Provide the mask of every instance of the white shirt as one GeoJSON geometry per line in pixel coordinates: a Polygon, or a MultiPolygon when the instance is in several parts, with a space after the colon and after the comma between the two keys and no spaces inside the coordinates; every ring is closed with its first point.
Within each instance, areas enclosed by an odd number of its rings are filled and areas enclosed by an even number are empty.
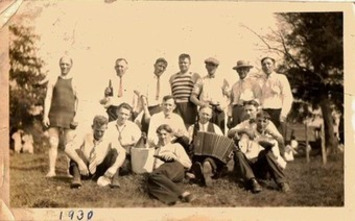
{"type": "MultiPolygon", "coordinates": [[[[176,143],[171,143],[161,147],[157,148],[155,151],[155,155],[163,155],[164,152],[170,152],[174,154],[177,158],[177,162],[178,161],[187,169],[189,169],[190,168],[192,164],[190,159],[183,147],[180,144],[176,143]]],[[[156,157],[154,165],[154,170],[163,164],[164,164],[164,161],[161,160],[157,158],[156,157]]]]}
{"type": "Polygon", "coordinates": [[[173,113],[172,112],[168,118],[166,117],[165,116],[163,112],[160,112],[153,115],[152,116],[150,120],[147,138],[149,143],[154,143],[156,146],[158,142],[158,137],[156,131],[156,130],[160,125],[165,124],[169,125],[173,130],[173,131],[177,131],[179,130],[183,131],[184,135],[188,136],[188,134],[184,123],[183,120],[178,114],[173,113]]]}
{"type": "Polygon", "coordinates": [[[127,153],[130,154],[131,147],[135,145],[137,143],[141,136],[141,131],[137,125],[131,121],[125,121],[127,122],[123,125],[118,125],[116,120],[108,124],[108,128],[106,132],[110,138],[112,142],[117,142],[120,144],[122,144],[127,153]],[[131,144],[129,145],[125,146],[127,145],[125,144],[131,144]]]}
{"type": "MultiPolygon", "coordinates": [[[[194,124],[192,125],[188,128],[189,140],[191,143],[193,139],[193,133],[195,124],[194,126],[194,124]]],[[[204,124],[199,123],[199,131],[206,132],[207,132],[208,128],[208,123],[210,122],[208,122],[204,124]]],[[[213,125],[213,129],[214,127],[215,134],[220,135],[224,136],[223,135],[223,134],[221,130],[217,125],[212,123],[213,125]]]]}
{"type": "Polygon", "coordinates": [[[199,100],[205,102],[217,102],[221,104],[222,109],[226,108],[228,104],[228,99],[224,94],[228,93],[229,88],[229,84],[226,79],[222,77],[218,74],[215,74],[214,77],[207,75],[202,78],[198,79],[195,85],[194,86],[192,93],[199,97],[199,100]]]}
{"type": "Polygon", "coordinates": [[[160,83],[160,87],[159,94],[157,94],[157,86],[158,78],[153,72],[153,74],[146,77],[144,77],[144,82],[141,83],[139,88],[137,88],[138,91],[147,98],[148,104],[149,107],[158,105],[162,102],[162,98],[167,95],[171,95],[171,92],[169,80],[169,76],[166,75],[168,74],[163,73],[159,78],[160,83]]]}
{"type": "Polygon", "coordinates": [[[134,91],[137,87],[137,77],[134,76],[130,73],[126,72],[121,78],[116,74],[110,76],[105,87],[106,88],[109,84],[109,80],[111,80],[112,84],[113,91],[113,95],[112,99],[111,104],[117,106],[124,102],[130,104],[133,109],[133,111],[138,112],[141,108],[141,104],[139,101],[138,97],[134,92],[134,91]],[[121,79],[122,81],[122,96],[118,97],[120,82],[121,79]]]}
{"type": "Polygon", "coordinates": [[[263,108],[266,109],[268,108],[273,109],[281,109],[281,116],[286,117],[290,110],[292,106],[293,98],[289,82],[285,75],[273,72],[268,76],[266,76],[262,89],[261,102],[263,108]]]}
{"type": "Polygon", "coordinates": [[[67,144],[66,148],[80,149],[83,153],[86,159],[90,161],[90,156],[93,149],[95,148],[96,157],[95,160],[97,165],[101,164],[111,148],[115,148],[119,154],[123,152],[125,152],[120,145],[119,146],[111,136],[106,131],[104,135],[101,139],[102,140],[96,141],[94,138],[93,132],[88,133],[86,134],[82,137],[75,137],[73,141],[67,144]]]}

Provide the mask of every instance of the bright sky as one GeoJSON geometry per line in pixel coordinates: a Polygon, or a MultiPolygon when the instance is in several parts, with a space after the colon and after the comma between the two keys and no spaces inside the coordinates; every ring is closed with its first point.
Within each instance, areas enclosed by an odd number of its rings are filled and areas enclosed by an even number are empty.
{"type": "Polygon", "coordinates": [[[79,119],[90,124],[93,116],[98,113],[103,113],[104,109],[99,105],[98,100],[102,98],[103,91],[107,84],[107,75],[114,73],[114,63],[117,57],[125,57],[129,63],[129,74],[137,76],[137,80],[143,80],[145,75],[152,74],[154,60],[159,57],[165,57],[169,64],[165,74],[172,75],[178,71],[178,56],[182,53],[189,53],[192,58],[192,64],[190,70],[198,73],[202,76],[206,74],[204,59],[213,56],[221,61],[217,72],[222,75],[232,84],[238,79],[236,73],[232,68],[239,59],[249,60],[254,67],[251,71],[255,73],[260,71],[260,59],[266,55],[259,50],[263,45],[259,39],[242,25],[246,26],[261,34],[265,34],[276,28],[275,10],[258,3],[220,2],[171,2],[161,1],[153,2],[135,1],[115,2],[111,4],[106,4],[102,1],[86,1],[84,5],[83,1],[60,1],[52,2],[33,1],[22,4],[22,11],[41,11],[40,15],[29,22],[36,27],[36,32],[42,37],[39,43],[40,49],[40,56],[46,61],[50,77],[56,77],[59,73],[58,59],[67,52],[74,60],[74,65],[71,71],[80,83],[79,90],[80,94],[79,119]]]}

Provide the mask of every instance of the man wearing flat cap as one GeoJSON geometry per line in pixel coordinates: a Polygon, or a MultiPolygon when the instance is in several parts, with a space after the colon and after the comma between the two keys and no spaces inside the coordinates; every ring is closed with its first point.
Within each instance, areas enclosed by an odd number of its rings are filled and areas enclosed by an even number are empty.
{"type": "Polygon", "coordinates": [[[259,84],[253,79],[248,77],[248,73],[253,66],[249,64],[249,62],[243,60],[239,60],[233,68],[237,72],[239,76],[239,80],[233,85],[230,94],[230,104],[228,109],[229,123],[229,127],[234,127],[245,119],[245,114],[243,106],[243,103],[247,101],[254,100],[258,102],[260,98],[261,94],[261,88],[259,84]]]}
{"type": "Polygon", "coordinates": [[[194,86],[190,99],[193,103],[200,107],[206,106],[210,106],[213,110],[211,122],[214,123],[220,127],[223,132],[224,128],[224,120],[225,110],[228,104],[228,100],[227,96],[229,88],[229,85],[226,79],[216,73],[219,63],[218,59],[210,57],[205,60],[205,66],[207,70],[207,75],[199,79],[194,86]]]}
{"type": "Polygon", "coordinates": [[[288,80],[286,76],[282,74],[279,74],[274,71],[275,67],[275,60],[270,57],[264,57],[261,61],[262,69],[265,74],[265,79],[264,83],[262,87],[261,102],[262,107],[264,111],[268,112],[271,117],[271,120],[280,131],[282,131],[282,122],[285,122],[287,116],[292,106],[293,98],[290,85],[288,80]]]}

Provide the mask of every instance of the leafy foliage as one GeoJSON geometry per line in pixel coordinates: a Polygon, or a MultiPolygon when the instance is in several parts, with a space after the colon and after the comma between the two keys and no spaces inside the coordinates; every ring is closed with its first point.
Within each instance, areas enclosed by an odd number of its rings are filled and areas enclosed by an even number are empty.
{"type": "Polygon", "coordinates": [[[40,39],[37,35],[33,34],[33,29],[34,28],[14,25],[9,26],[10,34],[10,43],[9,47],[10,65],[10,71],[9,75],[10,85],[10,123],[11,131],[18,128],[25,128],[32,125],[36,118],[41,118],[41,114],[34,116],[33,111],[38,104],[43,106],[43,102],[45,95],[45,87],[39,83],[46,76],[40,71],[44,63],[36,54],[37,50],[36,45],[36,41],[40,39]]]}

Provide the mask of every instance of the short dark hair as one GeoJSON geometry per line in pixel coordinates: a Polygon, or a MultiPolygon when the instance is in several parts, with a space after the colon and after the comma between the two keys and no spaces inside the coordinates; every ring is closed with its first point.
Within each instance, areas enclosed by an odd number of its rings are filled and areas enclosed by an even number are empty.
{"type": "Polygon", "coordinates": [[[68,58],[70,61],[71,65],[73,65],[73,61],[71,57],[64,55],[66,56],[62,56],[59,60],[59,64],[64,58],[68,58]]]}
{"type": "Polygon", "coordinates": [[[128,64],[127,60],[124,58],[117,58],[115,62],[115,64],[116,64],[121,61],[123,61],[127,64],[128,64]]]}
{"type": "Polygon", "coordinates": [[[201,107],[197,110],[200,111],[206,108],[210,109],[212,112],[212,107],[208,105],[201,105],[203,106],[199,106],[201,107]]]}
{"type": "Polygon", "coordinates": [[[270,120],[271,118],[268,112],[267,112],[263,110],[261,111],[258,113],[257,112],[256,118],[262,118],[270,120]]]}
{"type": "Polygon", "coordinates": [[[261,64],[265,61],[263,60],[269,59],[274,63],[275,63],[275,59],[271,57],[267,56],[261,59],[261,64]]]}
{"type": "Polygon", "coordinates": [[[102,127],[103,125],[107,125],[108,123],[108,119],[104,116],[100,115],[96,115],[93,120],[93,126],[96,127],[102,127]]]}
{"type": "Polygon", "coordinates": [[[173,96],[171,95],[165,95],[163,98],[163,102],[168,101],[166,100],[173,99],[174,101],[175,104],[175,100],[173,96]]]}
{"type": "Polygon", "coordinates": [[[243,106],[250,105],[252,105],[256,107],[259,107],[259,103],[257,101],[253,100],[248,100],[250,101],[245,101],[243,102],[243,106]]]}
{"type": "Polygon", "coordinates": [[[168,65],[168,61],[167,63],[166,59],[161,57],[162,58],[158,58],[155,63],[156,64],[161,62],[165,64],[166,68],[168,65]]]}
{"type": "Polygon", "coordinates": [[[189,54],[184,53],[179,55],[179,60],[185,59],[185,58],[189,59],[190,63],[191,62],[191,58],[189,54]]]}
{"type": "Polygon", "coordinates": [[[171,127],[167,124],[163,124],[161,125],[156,129],[156,133],[158,133],[162,130],[166,130],[168,133],[172,133],[173,131],[171,127]]]}
{"type": "Polygon", "coordinates": [[[118,106],[117,110],[117,114],[121,109],[124,109],[122,108],[129,110],[131,114],[133,112],[133,108],[127,103],[122,103],[118,106]]]}

